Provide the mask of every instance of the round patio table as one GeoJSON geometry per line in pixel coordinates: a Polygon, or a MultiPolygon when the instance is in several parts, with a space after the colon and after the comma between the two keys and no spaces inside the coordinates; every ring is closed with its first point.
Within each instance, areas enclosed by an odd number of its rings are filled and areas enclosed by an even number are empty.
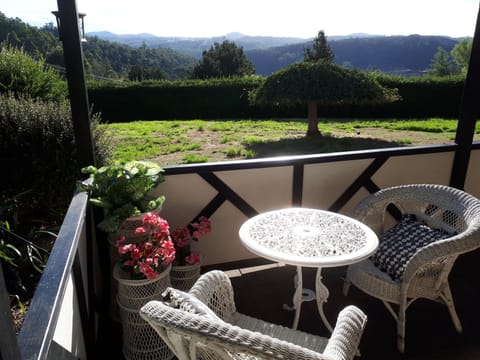
{"type": "Polygon", "coordinates": [[[378,237],[368,226],[350,217],[337,213],[325,210],[297,207],[274,210],[259,214],[249,219],[240,227],[239,234],[242,244],[254,254],[273,261],[296,266],[295,289],[293,297],[293,307],[295,314],[292,328],[297,328],[301,309],[301,302],[316,299],[318,310],[322,320],[327,328],[332,332],[332,327],[324,314],[323,307],[329,296],[329,291],[322,281],[321,269],[325,267],[334,267],[348,265],[366,259],[375,251],[378,245],[378,237]],[[312,267],[317,268],[315,284],[315,293],[307,289],[303,289],[302,278],[302,267],[312,267]]]}

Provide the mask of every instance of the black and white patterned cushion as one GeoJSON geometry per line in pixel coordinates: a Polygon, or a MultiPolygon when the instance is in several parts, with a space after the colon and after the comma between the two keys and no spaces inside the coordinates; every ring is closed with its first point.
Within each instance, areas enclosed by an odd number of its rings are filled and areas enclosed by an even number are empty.
{"type": "Polygon", "coordinates": [[[409,215],[402,218],[400,222],[379,237],[380,242],[377,250],[371,258],[376,267],[388,274],[395,281],[402,281],[404,271],[407,263],[419,248],[423,247],[435,241],[449,237],[451,235],[443,231],[431,228],[416,219],[415,215],[409,215]]]}

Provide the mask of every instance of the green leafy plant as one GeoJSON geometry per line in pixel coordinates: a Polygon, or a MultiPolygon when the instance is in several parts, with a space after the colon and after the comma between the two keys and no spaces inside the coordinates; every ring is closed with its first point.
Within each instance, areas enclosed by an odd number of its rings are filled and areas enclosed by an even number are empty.
{"type": "Polygon", "coordinates": [[[6,279],[7,289],[12,299],[16,299],[20,307],[21,299],[33,295],[34,287],[29,283],[35,282],[37,277],[42,273],[48,259],[49,251],[34,242],[40,240],[36,237],[47,235],[56,238],[56,234],[49,231],[38,230],[31,233],[32,239],[31,241],[18,234],[13,232],[8,221],[0,220],[0,260],[6,279]]]}
{"type": "Polygon", "coordinates": [[[164,171],[158,164],[148,161],[130,161],[125,163],[119,162],[115,162],[111,165],[98,168],[91,166],[86,167],[82,169],[82,173],[90,174],[90,179],[84,182],[80,186],[80,190],[90,191],[90,202],[94,205],[103,208],[104,212],[104,218],[98,225],[99,229],[106,232],[115,232],[123,221],[130,216],[154,210],[162,205],[165,200],[165,196],[160,196],[156,198],[150,198],[148,193],[152,189],[165,180],[162,173],[164,171]]]}
{"type": "Polygon", "coordinates": [[[40,98],[46,100],[53,100],[58,101],[64,99],[67,95],[67,84],[57,72],[52,68],[46,65],[44,59],[35,60],[23,50],[23,48],[18,49],[3,42],[0,45],[0,92],[12,92],[16,94],[27,94],[33,98],[40,98]]]}
{"type": "Polygon", "coordinates": [[[4,232],[9,232],[10,228],[9,223],[5,221],[0,221],[0,234],[3,234],[0,238],[0,259],[13,266],[17,266],[14,261],[14,255],[19,256],[21,255],[20,251],[13,245],[6,242],[4,238],[4,232]]]}

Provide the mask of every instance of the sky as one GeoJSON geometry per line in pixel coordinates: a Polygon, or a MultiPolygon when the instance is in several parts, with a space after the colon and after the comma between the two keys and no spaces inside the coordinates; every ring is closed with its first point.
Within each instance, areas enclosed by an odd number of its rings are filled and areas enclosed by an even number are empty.
{"type": "MultiPolygon", "coordinates": [[[[479,0],[288,0],[119,0],[76,0],[78,12],[85,13],[85,32],[108,31],[119,34],[131,34],[148,33],[159,36],[174,37],[203,37],[222,36],[232,32],[238,32],[253,36],[274,36],[308,38],[314,38],[320,30],[324,30],[326,36],[366,33],[376,35],[442,35],[454,37],[473,36],[479,8],[479,0]]],[[[57,10],[57,0],[1,0],[0,11],[8,17],[16,17],[33,26],[42,26],[47,23],[56,21],[50,11],[57,10]]]]}

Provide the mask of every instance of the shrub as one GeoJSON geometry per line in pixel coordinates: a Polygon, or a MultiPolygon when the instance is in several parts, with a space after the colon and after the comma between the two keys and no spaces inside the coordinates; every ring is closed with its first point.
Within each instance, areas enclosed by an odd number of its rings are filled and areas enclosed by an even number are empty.
{"type": "MultiPolygon", "coordinates": [[[[40,219],[61,219],[70,201],[77,182],[80,177],[80,169],[75,151],[73,129],[69,104],[66,100],[58,102],[45,101],[20,95],[16,96],[12,94],[0,94],[0,159],[4,170],[0,179],[1,192],[8,198],[16,198],[18,207],[24,212],[24,219],[34,218],[40,216],[40,219]]],[[[92,115],[92,129],[96,156],[99,164],[106,163],[110,153],[110,146],[104,130],[98,127],[99,115],[92,115]]]]}
{"type": "MultiPolygon", "coordinates": [[[[251,105],[248,100],[248,92],[261,86],[266,79],[258,76],[249,76],[241,78],[181,81],[121,82],[114,83],[98,82],[89,82],[89,96],[95,111],[102,112],[102,119],[111,122],[122,122],[140,120],[182,119],[209,118],[220,119],[281,117],[286,118],[307,117],[306,107],[302,105],[251,105]]],[[[454,118],[458,115],[464,83],[464,77],[460,76],[442,78],[420,77],[405,77],[375,73],[368,73],[383,86],[397,89],[402,100],[387,104],[349,105],[344,103],[325,105],[319,105],[318,113],[321,117],[400,118],[424,118],[437,117],[454,118]]]]}
{"type": "Polygon", "coordinates": [[[21,49],[17,49],[8,45],[2,44],[0,47],[0,93],[11,92],[15,94],[26,94],[33,98],[40,98],[46,100],[60,100],[65,98],[67,94],[67,86],[65,81],[51,68],[45,65],[45,61],[42,59],[36,61],[27,54],[21,49]]]}
{"type": "Polygon", "coordinates": [[[95,110],[102,113],[102,119],[112,122],[124,122],[137,120],[180,119],[205,118],[230,118],[250,115],[250,107],[248,101],[248,91],[257,86],[261,79],[255,76],[251,77],[202,80],[172,81],[154,81],[111,83],[89,83],[89,97],[95,110]]]}

